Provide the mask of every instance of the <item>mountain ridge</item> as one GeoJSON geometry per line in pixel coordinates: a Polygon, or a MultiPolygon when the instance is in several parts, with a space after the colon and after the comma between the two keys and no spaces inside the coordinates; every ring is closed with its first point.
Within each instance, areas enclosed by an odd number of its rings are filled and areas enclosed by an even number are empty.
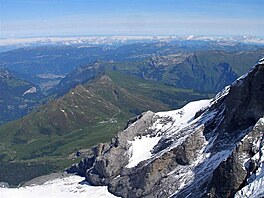
{"type": "MultiPolygon", "coordinates": [[[[218,197],[227,197],[240,196],[243,189],[255,182],[255,186],[263,185],[262,180],[247,180],[257,175],[262,171],[264,160],[260,154],[263,150],[264,122],[263,124],[264,108],[263,104],[264,92],[263,87],[264,65],[261,60],[250,72],[237,80],[217,95],[214,100],[207,102],[208,106],[193,114],[186,120],[180,121],[186,115],[191,114],[184,110],[187,106],[180,110],[169,112],[159,113],[147,112],[124,131],[119,132],[116,138],[110,143],[99,144],[94,150],[93,156],[84,158],[80,163],[73,166],[67,170],[86,176],[86,180],[94,185],[107,185],[110,192],[117,196],[126,197],[218,197]],[[147,148],[151,158],[144,158],[132,167],[128,165],[135,154],[134,145],[139,146],[138,141],[154,138],[160,138],[159,142],[153,143],[153,148],[147,148]],[[116,156],[120,156],[118,162],[115,161],[116,156]]],[[[258,187],[257,192],[263,196],[264,192],[258,187]]]]}

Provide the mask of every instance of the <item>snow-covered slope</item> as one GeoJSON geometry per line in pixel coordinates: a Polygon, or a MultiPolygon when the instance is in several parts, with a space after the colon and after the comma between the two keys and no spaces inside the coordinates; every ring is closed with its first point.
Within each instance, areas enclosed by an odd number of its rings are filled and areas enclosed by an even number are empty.
{"type": "Polygon", "coordinates": [[[0,198],[13,198],[17,197],[22,198],[79,198],[112,198],[116,197],[108,192],[107,187],[99,187],[91,186],[86,182],[84,182],[84,177],[73,175],[68,177],[51,180],[46,182],[42,185],[36,185],[24,187],[16,188],[0,188],[0,198]]]}
{"type": "Polygon", "coordinates": [[[152,136],[148,135],[147,136],[137,137],[132,141],[127,142],[132,145],[129,149],[129,156],[130,154],[129,164],[125,167],[130,168],[136,166],[140,162],[151,158],[152,156],[151,152],[155,145],[157,145],[160,139],[165,136],[176,132],[191,124],[194,120],[194,116],[196,112],[209,106],[211,100],[201,100],[199,101],[191,102],[182,108],[178,110],[169,111],[165,112],[159,112],[154,115],[154,119],[156,120],[153,124],[148,130],[152,130],[152,136]],[[165,120],[170,120],[170,122],[166,122],[165,120]]]}
{"type": "Polygon", "coordinates": [[[145,136],[141,137],[137,137],[132,141],[128,141],[129,144],[131,144],[131,147],[130,147],[128,152],[130,156],[129,163],[126,167],[129,168],[131,168],[135,166],[140,162],[148,159],[152,157],[151,151],[158,142],[159,142],[160,138],[161,137],[156,137],[145,136]]]}

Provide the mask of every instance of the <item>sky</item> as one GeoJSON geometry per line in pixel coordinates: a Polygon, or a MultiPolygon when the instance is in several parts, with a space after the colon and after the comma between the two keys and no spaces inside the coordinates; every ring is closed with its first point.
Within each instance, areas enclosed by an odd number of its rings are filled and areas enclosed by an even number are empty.
{"type": "Polygon", "coordinates": [[[218,36],[241,35],[249,35],[264,36],[264,0],[0,0],[0,38],[22,37],[61,36],[83,36],[106,35],[213,35],[218,36]]]}

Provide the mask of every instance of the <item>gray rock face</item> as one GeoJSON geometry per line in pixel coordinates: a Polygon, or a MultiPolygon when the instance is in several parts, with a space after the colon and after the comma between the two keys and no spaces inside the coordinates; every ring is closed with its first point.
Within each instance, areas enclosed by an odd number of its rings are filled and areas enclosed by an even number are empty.
{"type": "Polygon", "coordinates": [[[145,129],[149,128],[152,122],[152,117],[154,116],[154,112],[149,111],[141,115],[141,119],[137,121],[137,124],[132,124],[126,129],[118,134],[117,137],[113,138],[110,144],[108,143],[101,143],[93,149],[94,155],[90,157],[84,158],[77,164],[72,165],[70,168],[66,169],[67,172],[72,173],[76,173],[82,176],[86,176],[87,180],[91,183],[95,185],[107,185],[110,179],[112,179],[117,176],[125,165],[128,164],[129,157],[126,153],[130,146],[127,141],[132,140],[137,136],[147,135],[145,129]]]}
{"type": "Polygon", "coordinates": [[[86,176],[88,181],[95,185],[106,185],[118,175],[122,172],[123,168],[127,165],[130,157],[126,154],[130,146],[127,141],[132,140],[137,136],[144,135],[145,133],[145,129],[151,125],[152,118],[154,115],[154,113],[150,111],[144,114],[140,120],[138,120],[137,124],[133,124],[123,132],[119,133],[117,137],[113,139],[110,145],[106,144],[100,144],[96,147],[95,152],[96,159],[95,160],[92,169],[87,169],[86,176]]]}
{"type": "Polygon", "coordinates": [[[212,179],[209,185],[208,197],[234,197],[235,193],[244,186],[245,186],[250,175],[257,170],[258,166],[256,161],[258,160],[252,159],[255,154],[261,151],[259,147],[257,146],[257,142],[261,142],[264,143],[263,139],[264,129],[264,125],[259,121],[248,135],[246,135],[234,149],[232,153],[226,160],[221,163],[213,173],[212,179]],[[243,165],[246,161],[246,166],[243,165]]]}
{"type": "Polygon", "coordinates": [[[66,171],[69,173],[77,173],[81,176],[85,177],[86,173],[86,170],[92,167],[95,160],[95,157],[93,156],[89,157],[87,157],[82,159],[79,163],[75,164],[74,164],[70,167],[65,170],[66,171]]]}
{"type": "Polygon", "coordinates": [[[0,188],[9,188],[9,184],[5,182],[0,182],[0,188]]]}
{"type": "MultiPolygon", "coordinates": [[[[84,159],[78,164],[73,166],[71,170],[85,176],[92,185],[107,185],[110,192],[121,197],[190,197],[232,197],[244,187],[254,180],[254,174],[260,170],[264,161],[261,149],[264,143],[264,65],[260,63],[253,68],[249,73],[235,82],[220,93],[207,104],[203,101],[187,105],[182,109],[171,112],[156,113],[148,112],[129,126],[108,144],[100,144],[95,148],[93,157],[84,159]],[[148,140],[159,139],[150,150],[150,156],[143,158],[135,165],[131,166],[131,161],[135,155],[134,149],[141,144],[132,144],[141,139],[148,140]],[[197,108],[197,104],[202,106],[197,108]]],[[[142,154],[149,148],[147,144],[142,147],[142,154]]]]}

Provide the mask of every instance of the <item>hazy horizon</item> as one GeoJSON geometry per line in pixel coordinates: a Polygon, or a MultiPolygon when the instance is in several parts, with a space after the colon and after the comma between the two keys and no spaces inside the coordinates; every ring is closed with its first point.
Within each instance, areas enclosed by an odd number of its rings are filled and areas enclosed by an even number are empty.
{"type": "Polygon", "coordinates": [[[75,38],[94,37],[171,37],[185,37],[189,36],[202,37],[216,37],[221,38],[242,37],[249,37],[264,38],[264,35],[260,35],[244,34],[221,35],[207,34],[184,34],[180,35],[174,34],[159,34],[161,35],[155,34],[137,34],[139,35],[133,34],[128,35],[130,34],[125,35],[121,34],[108,34],[110,35],[104,34],[85,35],[79,34],[81,35],[48,35],[28,36],[16,36],[0,37],[0,39],[13,39],[11,38],[17,39],[21,39],[40,38],[75,38]]]}

